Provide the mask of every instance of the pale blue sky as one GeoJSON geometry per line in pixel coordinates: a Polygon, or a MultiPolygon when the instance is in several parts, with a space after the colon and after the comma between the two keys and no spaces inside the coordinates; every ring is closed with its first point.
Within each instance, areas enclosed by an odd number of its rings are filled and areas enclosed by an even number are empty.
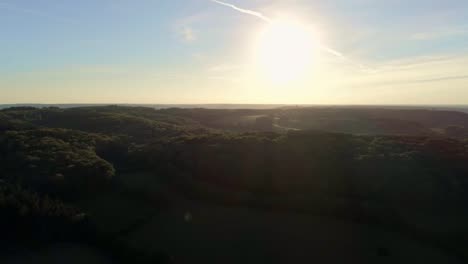
{"type": "Polygon", "coordinates": [[[238,7],[261,13],[272,19],[284,16],[297,18],[316,30],[322,44],[344,55],[342,59],[325,52],[305,79],[297,82],[279,85],[260,79],[251,66],[254,41],[266,24],[259,18],[207,0],[0,0],[0,103],[270,103],[351,104],[468,104],[468,1],[462,0],[261,0],[237,0],[225,1],[238,7]]]}

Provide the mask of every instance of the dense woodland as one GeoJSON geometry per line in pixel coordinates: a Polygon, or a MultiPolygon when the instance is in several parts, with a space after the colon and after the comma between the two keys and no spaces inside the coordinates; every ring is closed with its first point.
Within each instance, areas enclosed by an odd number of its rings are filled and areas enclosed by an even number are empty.
{"type": "Polygon", "coordinates": [[[0,110],[0,218],[3,234],[8,234],[8,248],[32,247],[36,244],[58,241],[72,241],[94,245],[123,261],[134,259],[133,254],[142,262],[170,262],[171,256],[162,252],[149,252],[122,239],[155,214],[144,210],[162,212],[174,205],[174,193],[189,199],[231,207],[243,207],[282,212],[301,212],[373,225],[409,234],[441,248],[468,262],[468,223],[468,208],[468,114],[452,111],[316,107],[312,108],[284,108],[261,110],[155,109],[140,107],[105,106],[64,109],[17,107],[0,110]],[[136,216],[127,223],[111,225],[114,219],[99,217],[121,200],[117,199],[101,204],[86,201],[99,201],[103,196],[118,197],[139,205],[119,214],[136,216]],[[447,218],[433,225],[431,219],[442,215],[447,218]]]}

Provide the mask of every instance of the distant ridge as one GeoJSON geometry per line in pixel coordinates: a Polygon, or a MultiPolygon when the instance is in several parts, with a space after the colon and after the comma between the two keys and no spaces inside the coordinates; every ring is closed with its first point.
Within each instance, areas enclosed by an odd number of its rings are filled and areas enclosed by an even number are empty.
{"type": "Polygon", "coordinates": [[[328,105],[306,104],[88,104],[84,103],[80,104],[38,104],[32,103],[30,104],[0,104],[0,109],[3,109],[13,107],[29,107],[44,108],[48,107],[69,108],[84,107],[101,106],[116,105],[121,106],[142,107],[146,107],[158,109],[177,108],[183,108],[187,109],[194,108],[219,109],[270,109],[286,107],[286,108],[297,107],[316,107],[321,108],[325,107],[338,108],[375,108],[398,109],[418,109],[458,111],[468,113],[468,105],[328,105]]]}

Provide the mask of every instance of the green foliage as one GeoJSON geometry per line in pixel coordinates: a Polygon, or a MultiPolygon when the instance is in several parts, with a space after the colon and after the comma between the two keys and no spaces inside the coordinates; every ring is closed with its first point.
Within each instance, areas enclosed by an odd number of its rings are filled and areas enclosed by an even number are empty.
{"type": "Polygon", "coordinates": [[[230,190],[289,195],[317,193],[329,196],[357,196],[375,199],[437,201],[464,196],[462,189],[466,183],[465,179],[467,155],[466,144],[440,136],[462,138],[468,119],[466,114],[452,112],[417,110],[341,108],[299,108],[258,110],[156,109],[137,107],[106,106],[65,109],[53,108],[13,108],[0,111],[0,120],[9,120],[5,130],[18,130],[8,132],[0,139],[4,172],[15,176],[23,182],[53,189],[76,190],[100,186],[114,174],[114,167],[123,170],[146,170],[150,168],[158,173],[185,183],[206,182],[230,190]],[[236,133],[240,131],[273,131],[276,125],[321,130],[325,132],[293,131],[287,134],[263,133],[236,133]],[[16,128],[11,122],[53,128],[29,129],[16,128]],[[386,136],[360,136],[356,134],[391,134],[386,136]],[[328,133],[324,131],[341,131],[356,135],[328,133]],[[442,127],[443,134],[437,134],[433,129],[442,127]]]}
{"type": "Polygon", "coordinates": [[[446,136],[454,138],[463,139],[467,139],[468,137],[468,128],[466,127],[452,125],[445,128],[444,133],[446,136]]]}
{"type": "MultiPolygon", "coordinates": [[[[468,125],[468,115],[454,112],[416,110],[316,108],[299,108],[260,110],[155,109],[139,107],[108,106],[65,109],[53,108],[11,108],[0,111],[0,176],[8,181],[25,185],[40,193],[75,201],[89,194],[86,200],[95,205],[95,193],[111,198],[102,200],[93,210],[102,214],[102,225],[107,225],[109,214],[104,207],[124,208],[122,215],[138,207],[132,203],[119,202],[112,205],[114,195],[125,201],[124,193],[132,198],[141,197],[152,205],[157,204],[156,199],[171,199],[173,190],[212,201],[274,209],[283,208],[306,211],[311,210],[355,220],[365,218],[392,224],[398,210],[438,212],[435,208],[453,208],[458,215],[468,214],[465,203],[468,199],[468,142],[465,136],[468,125]]],[[[73,217],[73,212],[48,198],[31,195],[9,187],[8,191],[0,190],[0,205],[14,217],[55,214],[60,219],[73,217]],[[53,204],[52,209],[44,204],[53,204]]],[[[120,214],[120,209],[115,209],[115,215],[120,214]]]]}
{"type": "Polygon", "coordinates": [[[9,109],[3,110],[3,114],[14,120],[20,120],[28,123],[32,126],[41,126],[55,128],[64,128],[102,134],[125,136],[135,142],[146,142],[159,137],[164,137],[179,136],[188,133],[200,131],[204,131],[204,128],[196,123],[181,117],[174,117],[158,113],[156,110],[148,108],[141,108],[119,107],[110,106],[108,107],[98,107],[80,108],[64,109],[52,108],[38,109],[30,108],[18,110],[19,109],[9,109]]]}
{"type": "Polygon", "coordinates": [[[0,133],[2,133],[9,130],[16,130],[32,128],[33,126],[21,120],[13,118],[1,112],[0,113],[0,133]]]}
{"type": "Polygon", "coordinates": [[[12,243],[32,243],[56,241],[71,241],[80,236],[80,232],[85,225],[86,221],[86,215],[76,208],[67,205],[57,200],[31,192],[17,186],[0,181],[0,232],[2,236],[0,244],[8,243],[11,248],[12,243]]]}
{"type": "Polygon", "coordinates": [[[345,197],[396,202],[406,202],[422,205],[426,202],[460,204],[468,197],[464,191],[468,186],[468,181],[465,176],[468,171],[468,150],[460,141],[440,138],[423,137],[355,136],[316,132],[292,132],[287,135],[254,133],[248,134],[217,134],[176,138],[146,146],[138,150],[138,159],[143,160],[161,174],[173,175],[176,181],[192,184],[205,183],[228,192],[240,192],[245,191],[262,195],[305,196],[345,197]]]}
{"type": "Polygon", "coordinates": [[[15,179],[9,179],[37,188],[42,191],[49,192],[66,196],[78,194],[92,193],[96,190],[103,187],[113,176],[115,171],[112,165],[98,156],[95,151],[95,146],[100,142],[106,142],[109,138],[61,129],[41,129],[39,130],[17,131],[8,131],[0,140],[0,161],[4,175],[9,175],[15,179]]]}

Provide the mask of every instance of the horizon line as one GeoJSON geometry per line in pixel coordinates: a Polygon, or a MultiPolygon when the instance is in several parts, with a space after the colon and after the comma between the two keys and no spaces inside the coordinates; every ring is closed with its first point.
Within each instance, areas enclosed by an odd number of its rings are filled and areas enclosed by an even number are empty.
{"type": "Polygon", "coordinates": [[[468,102],[466,103],[447,103],[425,104],[421,103],[407,104],[381,104],[347,103],[0,103],[0,106],[13,105],[78,105],[88,105],[111,106],[115,105],[117,106],[124,105],[165,105],[169,106],[174,105],[233,105],[262,105],[267,106],[271,105],[290,106],[348,106],[464,106],[468,107],[468,102]]]}

